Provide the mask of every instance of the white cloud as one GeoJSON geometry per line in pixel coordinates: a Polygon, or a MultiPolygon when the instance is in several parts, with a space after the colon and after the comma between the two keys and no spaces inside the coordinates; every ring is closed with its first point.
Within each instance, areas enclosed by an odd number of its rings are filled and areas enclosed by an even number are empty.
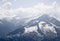
{"type": "Polygon", "coordinates": [[[41,14],[45,14],[46,13],[50,15],[54,15],[54,17],[57,12],[57,16],[59,16],[60,10],[60,6],[55,2],[54,1],[51,5],[47,5],[43,3],[39,3],[31,7],[21,7],[14,9],[3,9],[6,8],[13,8],[10,6],[12,6],[11,2],[7,2],[2,6],[5,8],[0,9],[0,14],[1,14],[5,16],[5,15],[9,16],[8,15],[10,16],[19,15],[23,17],[23,16],[27,17],[28,15],[28,17],[32,16],[36,16],[39,15],[40,17],[41,14]]]}
{"type": "Polygon", "coordinates": [[[13,0],[16,1],[18,0],[13,0]]]}
{"type": "Polygon", "coordinates": [[[6,2],[8,0],[2,0],[2,2],[6,2]]]}
{"type": "Polygon", "coordinates": [[[3,4],[2,7],[2,8],[7,9],[11,9],[12,3],[11,2],[7,2],[3,4]]]}
{"type": "MultiPolygon", "coordinates": [[[[2,0],[2,2],[6,2],[10,0],[2,0]]],[[[11,0],[14,1],[18,1],[16,0],[11,0]]]]}
{"type": "Polygon", "coordinates": [[[36,15],[40,13],[43,14],[41,13],[46,13],[50,12],[48,13],[52,12],[50,13],[54,12],[59,12],[60,10],[59,11],[60,6],[56,5],[58,6],[54,5],[57,3],[55,2],[53,2],[52,5],[47,5],[43,3],[38,3],[38,4],[31,7],[27,7],[27,8],[22,7],[15,9],[15,13],[22,12],[27,13],[31,13],[29,14],[35,15],[36,13],[36,15]],[[56,11],[55,10],[56,8],[56,11]]]}

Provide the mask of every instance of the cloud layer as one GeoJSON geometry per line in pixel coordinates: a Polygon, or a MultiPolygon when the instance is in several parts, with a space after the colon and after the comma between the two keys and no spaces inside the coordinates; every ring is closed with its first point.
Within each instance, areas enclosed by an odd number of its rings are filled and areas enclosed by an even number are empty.
{"type": "MultiPolygon", "coordinates": [[[[60,7],[55,0],[51,5],[47,5],[43,3],[38,3],[35,5],[29,7],[25,7],[21,6],[18,8],[13,9],[12,6],[13,4],[10,2],[6,0],[6,1],[3,0],[4,4],[3,2],[2,6],[0,6],[0,19],[7,17],[10,18],[18,16],[21,17],[30,17],[39,16],[43,14],[47,14],[60,18],[59,16],[60,12],[60,7]]],[[[15,1],[16,1],[17,0],[15,0],[15,1]]]]}

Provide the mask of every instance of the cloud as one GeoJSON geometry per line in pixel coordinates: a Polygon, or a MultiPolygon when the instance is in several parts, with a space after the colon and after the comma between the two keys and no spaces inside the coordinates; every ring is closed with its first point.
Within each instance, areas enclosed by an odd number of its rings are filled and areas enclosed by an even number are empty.
{"type": "Polygon", "coordinates": [[[2,2],[6,2],[8,0],[2,0],[2,2]]]}
{"type": "Polygon", "coordinates": [[[13,0],[16,1],[18,0],[13,0]]]}
{"type": "Polygon", "coordinates": [[[19,12],[28,13],[27,15],[37,16],[37,15],[46,13],[50,14],[50,12],[52,16],[53,15],[57,13],[60,13],[59,10],[60,12],[60,6],[57,5],[56,1],[54,2],[50,5],[47,5],[43,3],[38,3],[38,4],[31,7],[26,7],[28,8],[24,7],[20,7],[14,10],[15,13],[21,13],[19,12]]]}
{"type": "Polygon", "coordinates": [[[12,3],[11,2],[7,2],[1,7],[5,7],[0,9],[0,14],[4,15],[5,16],[6,14],[6,18],[8,16],[12,17],[13,16],[17,16],[26,17],[30,17],[39,16],[43,14],[47,14],[51,15],[56,16],[58,17],[60,12],[60,7],[57,3],[56,1],[54,2],[50,5],[47,5],[43,3],[39,3],[30,7],[25,7],[21,6],[23,7],[19,6],[21,7],[14,9],[12,7],[12,3]],[[57,16],[56,14],[57,12],[57,16]],[[4,8],[5,8],[5,9],[4,10],[4,8]],[[11,10],[11,8],[12,8],[12,9],[11,10]]]}
{"type": "Polygon", "coordinates": [[[11,2],[7,2],[3,4],[2,7],[2,8],[6,9],[10,9],[12,5],[12,3],[11,2]]]}
{"type": "MultiPolygon", "coordinates": [[[[10,0],[2,0],[3,3],[4,1],[4,3],[8,1],[12,1],[10,0]]],[[[11,0],[14,1],[18,1],[16,0],[11,0]]]]}

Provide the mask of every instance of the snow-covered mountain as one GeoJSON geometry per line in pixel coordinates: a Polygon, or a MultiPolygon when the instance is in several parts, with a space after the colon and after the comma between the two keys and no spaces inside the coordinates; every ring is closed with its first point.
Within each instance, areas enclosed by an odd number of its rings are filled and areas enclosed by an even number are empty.
{"type": "Polygon", "coordinates": [[[9,33],[14,31],[15,30],[19,28],[22,28],[20,27],[26,25],[27,22],[33,19],[34,18],[28,17],[30,18],[20,18],[19,16],[17,17],[13,17],[12,19],[6,18],[0,19],[0,37],[4,36],[9,33]]]}
{"type": "MultiPolygon", "coordinates": [[[[4,38],[4,40],[7,40],[8,38],[10,38],[9,40],[11,41],[10,39],[12,39],[12,40],[16,40],[16,41],[45,41],[46,40],[46,41],[59,41],[60,38],[60,21],[58,21],[56,18],[50,16],[45,14],[36,18],[29,18],[28,19],[27,18],[22,20],[22,21],[21,20],[19,20],[18,21],[17,20],[14,22],[14,21],[13,22],[11,21],[12,23],[14,23],[15,27],[20,27],[15,30],[7,34],[4,38]],[[15,23],[16,22],[16,23],[15,23]]],[[[11,25],[13,25],[11,24],[11,25]]]]}

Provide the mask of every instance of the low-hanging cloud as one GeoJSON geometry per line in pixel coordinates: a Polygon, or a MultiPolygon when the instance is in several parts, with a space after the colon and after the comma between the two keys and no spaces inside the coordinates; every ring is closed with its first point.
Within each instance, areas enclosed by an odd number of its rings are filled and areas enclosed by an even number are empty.
{"type": "MultiPolygon", "coordinates": [[[[36,16],[44,14],[54,15],[55,16],[57,12],[57,16],[59,16],[60,12],[60,7],[57,3],[56,1],[54,2],[50,5],[47,5],[43,3],[39,3],[30,7],[21,7],[14,9],[12,7],[12,3],[8,2],[4,4],[7,4],[11,6],[9,7],[13,9],[8,9],[0,8],[0,16],[3,15],[7,17],[9,14],[10,17],[14,16],[18,16],[19,15],[23,17],[23,16],[27,17],[28,16],[29,17],[36,16]]],[[[8,8],[8,7],[7,6],[7,8],[8,8]]]]}

